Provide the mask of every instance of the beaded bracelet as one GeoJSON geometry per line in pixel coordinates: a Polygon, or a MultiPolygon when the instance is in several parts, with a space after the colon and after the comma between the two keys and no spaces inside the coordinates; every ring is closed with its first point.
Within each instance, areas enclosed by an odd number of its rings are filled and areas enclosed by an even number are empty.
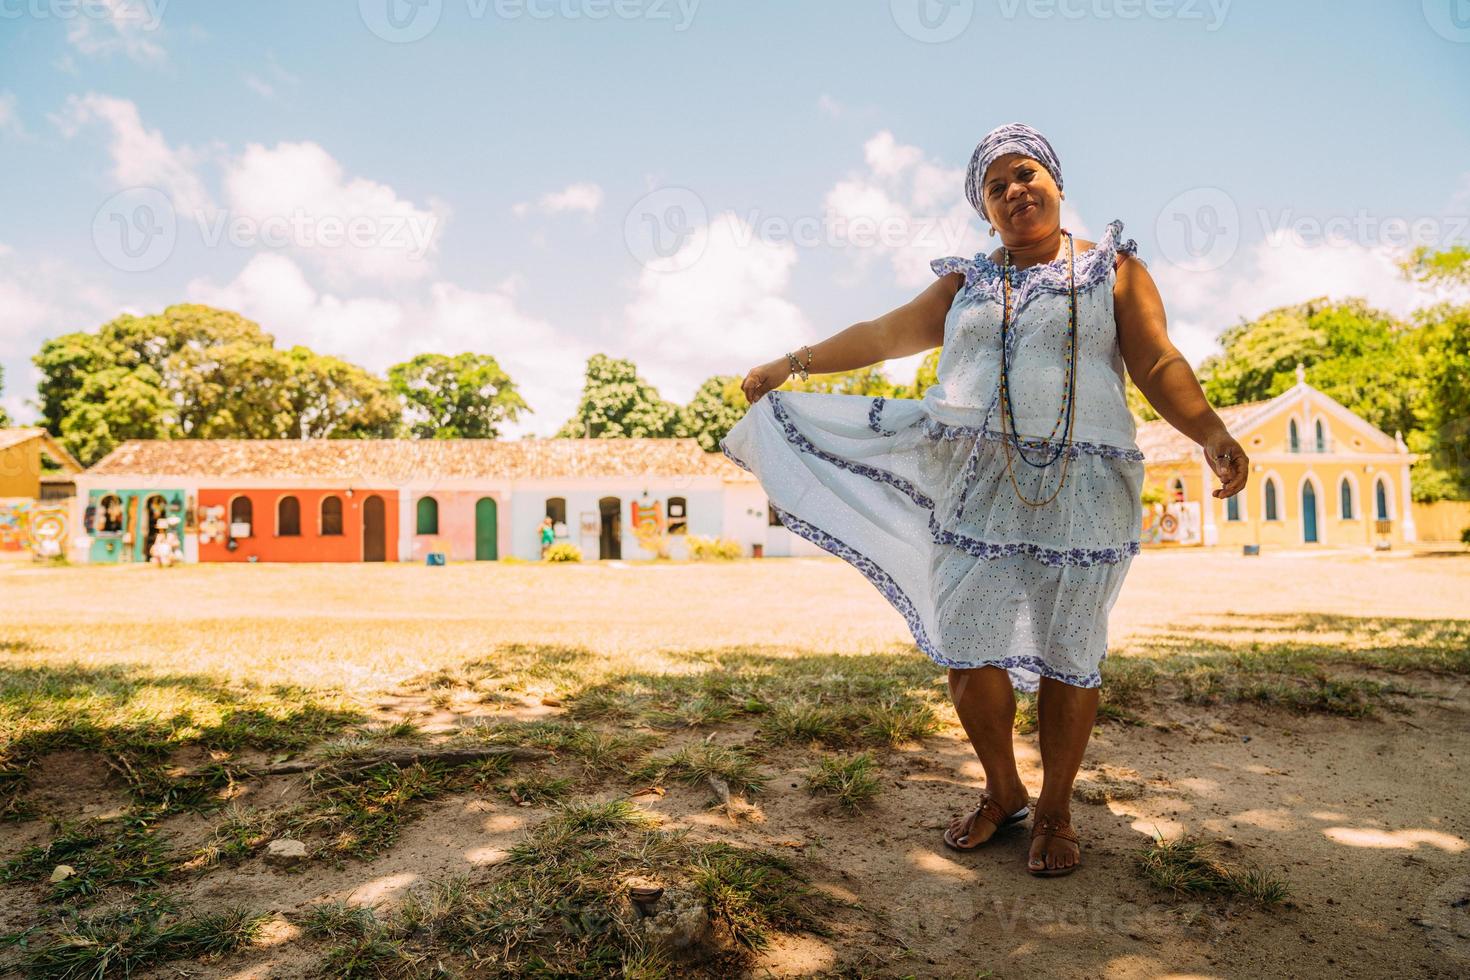
{"type": "Polygon", "coordinates": [[[807,358],[806,367],[802,366],[798,358],[795,357],[792,352],[787,351],[786,356],[793,369],[793,374],[799,374],[803,382],[808,381],[808,370],[812,357],[812,353],[810,347],[806,345],[802,345],[802,349],[807,350],[807,358]]]}

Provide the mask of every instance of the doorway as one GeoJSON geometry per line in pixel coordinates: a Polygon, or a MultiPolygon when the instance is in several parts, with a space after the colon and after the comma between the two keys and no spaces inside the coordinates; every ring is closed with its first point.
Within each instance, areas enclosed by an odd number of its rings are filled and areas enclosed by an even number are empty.
{"type": "Polygon", "coordinates": [[[496,500],[486,497],[477,501],[475,509],[475,557],[477,561],[490,561],[497,560],[497,532],[498,514],[496,500]]]}
{"type": "Polygon", "coordinates": [[[385,507],[382,498],[376,495],[370,495],[363,502],[363,561],[368,562],[386,562],[386,532],[385,507]]]}
{"type": "Polygon", "coordinates": [[[1305,481],[1302,487],[1302,494],[1303,534],[1305,543],[1318,543],[1317,509],[1315,489],[1310,481],[1305,481]]]}
{"type": "Polygon", "coordinates": [[[621,559],[620,499],[616,497],[604,497],[599,500],[600,521],[599,559],[621,559]]]}

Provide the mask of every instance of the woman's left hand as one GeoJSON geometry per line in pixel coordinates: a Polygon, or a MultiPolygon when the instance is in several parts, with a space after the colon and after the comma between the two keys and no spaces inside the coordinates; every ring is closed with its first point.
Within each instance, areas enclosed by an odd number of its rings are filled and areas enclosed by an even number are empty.
{"type": "Polygon", "coordinates": [[[1249,459],[1240,444],[1227,432],[1222,429],[1218,434],[1208,439],[1203,446],[1208,464],[1221,481],[1223,485],[1211,492],[1213,497],[1226,498],[1234,495],[1245,487],[1249,471],[1249,459]]]}

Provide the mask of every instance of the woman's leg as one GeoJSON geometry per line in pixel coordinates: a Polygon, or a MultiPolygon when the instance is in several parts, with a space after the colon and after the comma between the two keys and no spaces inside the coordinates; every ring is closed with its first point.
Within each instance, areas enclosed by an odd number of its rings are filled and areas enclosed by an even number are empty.
{"type": "MultiPolygon", "coordinates": [[[[1034,813],[1037,819],[1048,817],[1070,822],[1070,803],[1074,780],[1082,761],[1096,717],[1100,689],[1078,687],[1052,678],[1042,677],[1038,694],[1039,739],[1043,766],[1043,787],[1034,813]]],[[[1031,868],[1068,867],[1078,862],[1079,854],[1077,845],[1064,839],[1039,837],[1032,842],[1028,861],[1031,868]]]]}
{"type": "MultiPolygon", "coordinates": [[[[1027,805],[1029,796],[1017,770],[1012,739],[1016,709],[1013,687],[1007,671],[997,666],[965,669],[948,669],[948,681],[952,702],[986,775],[986,788],[1008,815],[1027,805]]],[[[964,846],[974,846],[988,839],[995,829],[987,820],[975,820],[973,810],[951,822],[952,838],[965,838],[964,846]]]]}

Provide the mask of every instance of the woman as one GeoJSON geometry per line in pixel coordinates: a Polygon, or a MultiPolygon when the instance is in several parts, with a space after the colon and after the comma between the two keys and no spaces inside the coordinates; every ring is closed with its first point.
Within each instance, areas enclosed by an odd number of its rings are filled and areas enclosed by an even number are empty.
{"type": "Polygon", "coordinates": [[[1070,795],[1095,719],[1107,642],[1107,618],[1140,543],[1143,459],[1126,399],[1124,369],[1159,414],[1200,446],[1222,485],[1212,495],[1230,497],[1245,486],[1250,461],[1206,400],[1190,366],[1168,339],[1160,296],[1131,239],[1120,243],[1121,221],[1113,221],[1096,242],[1075,239],[1060,223],[1063,182],[1059,161],[1046,138],[1027,125],[1010,123],[987,134],[972,155],[966,179],[966,196],[1003,244],[989,255],[934,260],[938,280],[906,305],[749,371],[741,385],[752,407],[720,444],[728,457],[757,475],[783,525],[857,566],[904,616],[919,647],[948,671],[950,697],[987,776],[978,807],[952,821],[942,838],[954,850],[971,850],[1031,813],[1031,801],[1016,766],[1012,743],[1016,689],[1037,692],[1043,784],[1035,809],[1027,869],[1038,877],[1069,874],[1080,865],[1080,844],[1070,822],[1070,795]],[[937,382],[919,400],[774,390],[794,373],[847,371],[931,349],[942,345],[937,382]]]}

